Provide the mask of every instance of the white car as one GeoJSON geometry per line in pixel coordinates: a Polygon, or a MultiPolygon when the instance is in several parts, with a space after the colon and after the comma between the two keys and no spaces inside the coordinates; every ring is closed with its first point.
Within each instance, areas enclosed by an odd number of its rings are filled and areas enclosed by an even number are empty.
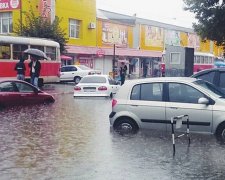
{"type": "MultiPolygon", "coordinates": [[[[115,130],[123,132],[136,133],[139,128],[157,129],[166,130],[171,130],[171,126],[170,121],[172,117],[183,115],[189,115],[190,131],[212,133],[217,135],[221,139],[225,140],[225,95],[217,88],[212,84],[203,80],[185,77],[162,77],[160,78],[151,78],[127,81],[120,89],[112,100],[112,111],[109,116],[111,125],[115,130]]],[[[186,126],[183,126],[179,131],[186,131],[186,126]]]]}
{"type": "Polygon", "coordinates": [[[84,77],[83,77],[79,83],[74,87],[74,97],[94,96],[103,97],[111,97],[117,92],[120,87],[120,83],[111,78],[109,75],[88,75],[84,77]]]}
{"type": "Polygon", "coordinates": [[[61,83],[63,81],[74,81],[77,85],[81,79],[82,78],[87,75],[94,74],[101,74],[101,72],[97,70],[92,69],[84,65],[68,65],[66,66],[62,66],[60,69],[60,79],[61,83]]]}

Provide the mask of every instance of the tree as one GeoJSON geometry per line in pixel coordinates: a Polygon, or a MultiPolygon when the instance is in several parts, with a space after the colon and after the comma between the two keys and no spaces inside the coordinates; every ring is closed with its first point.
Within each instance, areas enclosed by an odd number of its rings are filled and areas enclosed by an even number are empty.
{"type": "Polygon", "coordinates": [[[21,24],[21,22],[18,22],[15,27],[15,33],[22,36],[35,37],[52,39],[60,44],[60,51],[63,52],[65,51],[65,46],[67,42],[65,30],[62,30],[59,25],[62,20],[57,17],[55,19],[52,24],[49,19],[39,16],[35,16],[35,15],[32,10],[31,12],[26,14],[25,19],[26,17],[26,22],[21,24]]]}
{"type": "Polygon", "coordinates": [[[223,46],[225,50],[225,25],[224,27],[225,21],[225,0],[183,0],[186,5],[184,9],[194,13],[195,17],[198,21],[198,23],[193,23],[193,27],[196,33],[204,40],[208,39],[216,42],[217,45],[222,46],[223,46]]]}

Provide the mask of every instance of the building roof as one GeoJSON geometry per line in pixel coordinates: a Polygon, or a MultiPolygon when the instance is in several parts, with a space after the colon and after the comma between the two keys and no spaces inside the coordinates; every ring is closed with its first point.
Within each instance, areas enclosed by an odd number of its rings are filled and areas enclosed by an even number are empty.
{"type": "Polygon", "coordinates": [[[121,23],[123,23],[131,25],[139,24],[148,25],[165,28],[166,29],[176,30],[179,31],[191,33],[194,33],[194,30],[190,28],[187,28],[179,26],[168,24],[152,20],[136,17],[136,15],[131,16],[118,13],[104,10],[100,9],[98,9],[97,12],[97,18],[102,19],[109,20],[121,23]]]}

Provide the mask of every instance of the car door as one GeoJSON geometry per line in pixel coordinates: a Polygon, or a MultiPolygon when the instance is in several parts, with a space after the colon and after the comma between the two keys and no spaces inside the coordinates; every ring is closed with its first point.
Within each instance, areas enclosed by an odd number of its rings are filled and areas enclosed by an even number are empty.
{"type": "Polygon", "coordinates": [[[131,93],[130,100],[128,101],[128,105],[129,111],[134,113],[140,120],[140,124],[142,128],[167,130],[166,129],[166,123],[165,118],[166,120],[165,113],[165,101],[163,101],[163,83],[159,83],[158,82],[154,83],[147,83],[139,84],[134,86],[131,93]]]}
{"type": "Polygon", "coordinates": [[[26,83],[18,82],[17,82],[15,83],[19,91],[22,103],[27,105],[28,104],[34,104],[39,103],[44,101],[45,100],[41,97],[43,96],[39,96],[38,91],[39,90],[34,87],[26,83]]]}
{"type": "MultiPolygon", "coordinates": [[[[169,122],[170,121],[172,117],[178,116],[181,115],[187,115],[189,116],[190,126],[190,131],[194,131],[211,132],[212,124],[212,105],[199,104],[198,102],[199,98],[203,97],[207,97],[207,96],[195,88],[191,86],[186,84],[172,82],[167,84],[168,90],[168,102],[166,102],[166,118],[169,122]]],[[[183,125],[181,129],[177,129],[179,130],[184,131],[186,130],[186,125],[183,125]]],[[[168,125],[168,129],[171,129],[171,125],[169,123],[168,125]]]]}
{"type": "Polygon", "coordinates": [[[20,95],[18,91],[15,87],[13,83],[14,82],[4,82],[0,83],[0,105],[8,106],[15,105],[19,105],[21,102],[20,95]]]}

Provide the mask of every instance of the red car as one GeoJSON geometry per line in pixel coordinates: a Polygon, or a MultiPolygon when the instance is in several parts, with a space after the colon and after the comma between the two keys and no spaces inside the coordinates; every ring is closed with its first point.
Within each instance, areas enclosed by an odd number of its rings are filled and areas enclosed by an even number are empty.
{"type": "Polygon", "coordinates": [[[44,92],[30,84],[24,81],[16,80],[3,80],[5,81],[0,81],[0,107],[12,106],[19,105],[25,105],[41,103],[51,103],[55,101],[54,97],[51,95],[45,92],[44,92]]]}

